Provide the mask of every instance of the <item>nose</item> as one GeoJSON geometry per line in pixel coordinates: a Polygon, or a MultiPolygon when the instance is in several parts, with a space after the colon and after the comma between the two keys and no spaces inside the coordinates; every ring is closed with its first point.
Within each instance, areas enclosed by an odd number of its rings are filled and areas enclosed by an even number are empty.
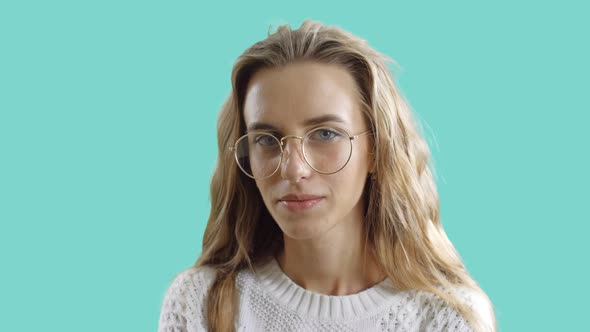
{"type": "Polygon", "coordinates": [[[304,158],[301,139],[297,138],[292,140],[284,139],[283,152],[283,158],[281,168],[280,170],[282,178],[294,183],[298,182],[302,179],[306,178],[311,174],[311,170],[304,158]]]}

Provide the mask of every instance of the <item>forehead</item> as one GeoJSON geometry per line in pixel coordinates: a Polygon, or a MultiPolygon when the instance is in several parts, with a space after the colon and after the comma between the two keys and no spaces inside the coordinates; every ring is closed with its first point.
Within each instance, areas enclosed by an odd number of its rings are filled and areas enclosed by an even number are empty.
{"type": "Polygon", "coordinates": [[[340,118],[349,129],[359,126],[362,120],[362,116],[359,104],[357,88],[353,77],[347,70],[337,65],[311,62],[302,62],[300,63],[293,63],[281,68],[268,68],[260,70],[251,78],[247,89],[244,107],[244,118],[247,126],[253,123],[263,123],[279,129],[292,130],[301,127],[311,119],[329,115],[334,115],[340,118]]]}

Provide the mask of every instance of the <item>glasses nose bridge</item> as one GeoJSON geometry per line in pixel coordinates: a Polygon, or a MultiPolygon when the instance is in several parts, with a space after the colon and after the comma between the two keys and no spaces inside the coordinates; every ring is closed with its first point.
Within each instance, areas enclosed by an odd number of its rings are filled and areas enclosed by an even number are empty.
{"type": "Polygon", "coordinates": [[[281,138],[280,141],[281,148],[283,153],[285,152],[286,142],[287,139],[292,138],[299,140],[300,142],[301,149],[303,149],[303,144],[304,138],[300,136],[292,135],[286,135],[281,138]]]}

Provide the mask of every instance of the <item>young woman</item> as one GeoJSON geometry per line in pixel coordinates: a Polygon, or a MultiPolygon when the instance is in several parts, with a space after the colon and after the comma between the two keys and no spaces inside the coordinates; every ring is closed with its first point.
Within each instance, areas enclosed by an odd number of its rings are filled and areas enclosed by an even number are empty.
{"type": "Polygon", "coordinates": [[[211,184],[211,211],[204,237],[202,253],[193,267],[179,273],[169,287],[163,301],[159,325],[161,331],[496,331],[496,323],[491,302],[466,270],[440,223],[438,196],[429,166],[429,151],[414,122],[411,111],[396,87],[387,66],[388,58],[372,49],[365,41],[338,28],[307,20],[295,31],[286,25],[245,51],[235,63],[232,74],[232,92],[222,108],[218,123],[218,161],[211,184]]]}

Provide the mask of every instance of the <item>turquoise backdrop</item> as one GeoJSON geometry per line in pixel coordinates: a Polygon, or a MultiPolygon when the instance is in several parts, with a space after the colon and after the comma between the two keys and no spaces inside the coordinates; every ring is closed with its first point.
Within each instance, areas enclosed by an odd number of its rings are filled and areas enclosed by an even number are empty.
{"type": "Polygon", "coordinates": [[[397,82],[421,121],[434,156],[443,225],[471,273],[494,302],[501,331],[587,331],[588,265],[590,158],[588,116],[590,8],[581,1],[357,1],[242,1],[238,2],[158,1],[54,1],[0,1],[0,329],[4,331],[156,331],[162,295],[175,275],[192,264],[198,256],[209,211],[209,183],[216,157],[216,118],[221,105],[229,92],[231,67],[238,54],[265,36],[270,28],[286,22],[297,28],[306,17],[341,27],[361,37],[398,62],[397,82]]]}

